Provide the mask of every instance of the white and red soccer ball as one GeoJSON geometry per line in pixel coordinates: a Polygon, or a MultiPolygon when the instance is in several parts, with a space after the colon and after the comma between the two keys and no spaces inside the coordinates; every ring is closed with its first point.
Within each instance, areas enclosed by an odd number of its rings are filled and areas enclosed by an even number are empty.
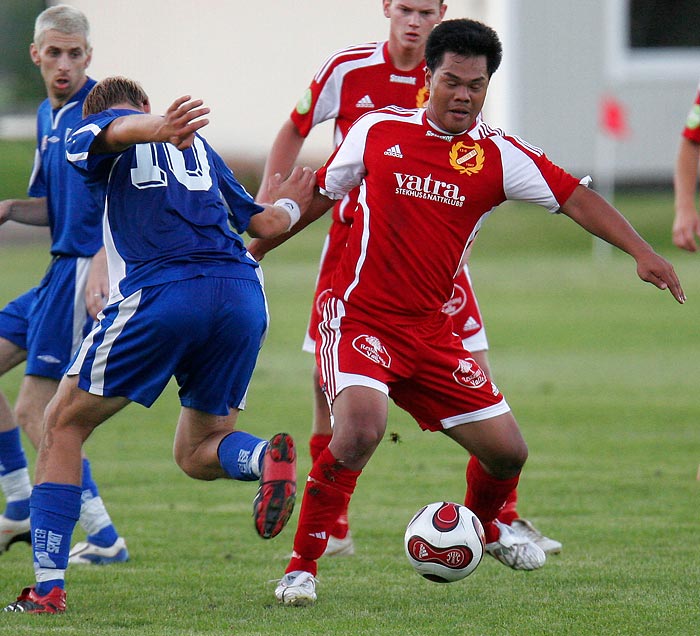
{"type": "Polygon", "coordinates": [[[430,581],[444,583],[458,581],[468,576],[477,568],[484,554],[484,533],[482,525],[474,513],[465,506],[450,502],[435,502],[425,506],[417,512],[407,526],[404,541],[406,554],[410,563],[418,573],[430,581]]]}

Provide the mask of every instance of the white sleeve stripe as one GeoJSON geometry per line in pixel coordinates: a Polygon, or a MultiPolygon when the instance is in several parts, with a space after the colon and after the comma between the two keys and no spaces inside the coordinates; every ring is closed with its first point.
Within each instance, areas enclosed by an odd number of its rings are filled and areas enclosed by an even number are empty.
{"type": "Polygon", "coordinates": [[[88,124],[73,132],[73,135],[77,135],[82,134],[86,132],[91,132],[95,137],[100,133],[102,129],[98,126],[94,124],[88,124]]]}
{"type": "MultiPolygon", "coordinates": [[[[326,60],[314,77],[315,82],[320,83],[322,79],[336,63],[338,60],[348,56],[353,56],[364,53],[370,54],[377,50],[379,43],[368,43],[349,47],[348,47],[333,54],[326,60]]],[[[352,62],[356,60],[348,60],[352,62]]]]}
{"type": "Polygon", "coordinates": [[[492,139],[500,149],[503,168],[503,188],[507,199],[524,201],[534,203],[543,207],[553,213],[559,209],[560,205],[539,167],[528,152],[511,137],[493,137],[492,139]]]}
{"type": "Polygon", "coordinates": [[[85,152],[75,153],[66,153],[67,160],[71,162],[77,162],[86,160],[90,152],[86,151],[85,152]]]}

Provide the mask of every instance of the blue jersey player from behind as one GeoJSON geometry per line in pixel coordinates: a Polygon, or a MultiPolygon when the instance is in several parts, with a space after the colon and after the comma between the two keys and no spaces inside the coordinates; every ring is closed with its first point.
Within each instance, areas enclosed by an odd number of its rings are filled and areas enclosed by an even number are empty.
{"type": "MultiPolygon", "coordinates": [[[[37,111],[37,148],[27,199],[0,200],[0,225],[9,220],[32,225],[49,225],[51,234],[51,263],[42,282],[0,310],[0,376],[26,360],[25,373],[13,412],[4,396],[0,393],[0,487],[6,499],[6,506],[0,517],[0,555],[16,542],[29,541],[29,500],[31,489],[27,460],[21,444],[19,424],[35,447],[39,444],[44,410],[91,322],[87,312],[96,314],[103,304],[103,293],[107,290],[106,276],[95,276],[92,257],[102,248],[101,199],[91,194],[78,174],[65,159],[65,143],[70,132],[82,118],[82,104],[95,82],[86,73],[92,54],[88,21],[81,11],[66,5],[57,5],[42,12],[37,18],[30,53],[44,80],[47,96],[37,111]]],[[[106,564],[127,561],[128,553],[125,541],[117,532],[99,494],[88,460],[84,458],[81,524],[87,534],[87,540],[76,544],[69,559],[72,564],[106,564]]]]}
{"type": "Polygon", "coordinates": [[[234,428],[267,327],[266,304],[258,265],[246,251],[240,232],[269,239],[290,229],[312,197],[314,176],[309,168],[296,168],[284,183],[277,174],[270,186],[278,200],[273,204],[257,205],[219,156],[196,131],[208,123],[202,101],[179,97],[161,118],[151,114],[147,96],[136,82],[117,76],[98,83],[86,100],[81,121],[66,145],[68,158],[96,186],[106,188],[104,227],[111,293],[97,325],[83,342],[46,411],[31,504],[31,522],[36,585],[24,589],[6,611],[53,613],[65,611],[64,579],[71,536],[80,509],[80,449],[94,428],[132,401],[150,407],[173,375],[178,381],[181,410],[174,441],[174,460],[189,477],[205,480],[224,478],[261,482],[254,500],[255,527],[263,539],[273,537],[285,526],[294,505],[296,486],[296,456],[293,439],[281,432],[268,441],[234,428]]]}

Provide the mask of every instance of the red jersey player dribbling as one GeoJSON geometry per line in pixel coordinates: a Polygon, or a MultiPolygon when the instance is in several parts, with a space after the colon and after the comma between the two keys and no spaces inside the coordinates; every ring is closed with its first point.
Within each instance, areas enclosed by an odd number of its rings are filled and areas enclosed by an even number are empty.
{"type": "MultiPolygon", "coordinates": [[[[275,171],[285,172],[292,165],[305,139],[317,124],[334,119],[334,142],[336,146],[341,143],[351,125],[361,116],[371,110],[391,105],[408,108],[423,107],[428,97],[425,78],[424,44],[431,29],[441,20],[446,7],[436,0],[411,0],[400,2],[384,1],[384,14],[391,20],[390,40],[350,46],[331,55],[321,66],[276,139],[267,162],[258,201],[266,197],[266,178],[275,171]]],[[[347,238],[357,203],[357,190],[353,190],[333,206],[331,226],[323,247],[309,321],[302,348],[313,354],[323,305],[331,286],[331,280],[347,238]]],[[[464,348],[470,351],[482,369],[490,375],[486,332],[465,259],[462,267],[456,270],[453,293],[443,309],[453,320],[453,329],[461,336],[464,348]]],[[[314,369],[314,390],[315,402],[313,428],[309,444],[312,459],[316,458],[331,439],[330,416],[326,400],[319,388],[318,370],[314,369]]],[[[517,490],[513,492],[501,514],[501,520],[528,534],[547,552],[560,552],[562,544],[541,534],[528,520],[519,518],[517,510],[517,490]]],[[[330,556],[354,554],[354,546],[344,511],[333,530],[326,553],[330,556]]],[[[264,253],[256,252],[257,240],[249,246],[253,255],[260,258],[264,253]]]]}
{"type": "Polygon", "coordinates": [[[502,49],[497,34],[486,25],[467,19],[444,22],[431,33],[426,47],[427,73],[431,93],[426,110],[389,108],[362,116],[317,175],[318,191],[305,219],[313,220],[354,187],[360,186],[356,215],[334,276],[319,330],[317,356],[334,419],[332,440],[316,459],[308,475],[290,562],[274,593],[279,602],[292,605],[315,603],[316,572],[335,519],[351,498],[361,474],[385,434],[389,410],[388,395],[425,429],[444,432],[468,453],[465,505],[475,513],[484,527],[487,552],[503,564],[517,570],[535,570],[546,563],[543,549],[496,518],[517,484],[528,448],[504,397],[463,347],[442,308],[452,294],[453,278],[465,252],[493,209],[507,199],[526,201],[563,214],[634,257],[639,278],[669,291],[682,304],[686,297],[671,264],[654,252],[618,211],[568,173],[551,163],[538,148],[495,130],[479,137],[479,117],[491,77],[500,64],[502,49]]]}

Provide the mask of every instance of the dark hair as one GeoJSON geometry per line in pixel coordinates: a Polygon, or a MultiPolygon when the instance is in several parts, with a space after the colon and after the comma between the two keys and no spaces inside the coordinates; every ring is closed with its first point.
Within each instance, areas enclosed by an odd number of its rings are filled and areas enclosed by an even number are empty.
{"type": "Polygon", "coordinates": [[[96,84],[87,95],[83,107],[83,117],[101,112],[119,104],[128,103],[140,110],[148,101],[148,96],[138,82],[125,77],[113,76],[104,79],[96,84]]]}
{"type": "Polygon", "coordinates": [[[493,29],[482,23],[471,19],[453,19],[442,22],[434,28],[427,40],[425,55],[427,67],[432,73],[440,66],[446,53],[451,53],[468,58],[484,55],[487,61],[487,70],[490,77],[498,68],[502,59],[502,48],[500,40],[497,34],[493,29]]]}

